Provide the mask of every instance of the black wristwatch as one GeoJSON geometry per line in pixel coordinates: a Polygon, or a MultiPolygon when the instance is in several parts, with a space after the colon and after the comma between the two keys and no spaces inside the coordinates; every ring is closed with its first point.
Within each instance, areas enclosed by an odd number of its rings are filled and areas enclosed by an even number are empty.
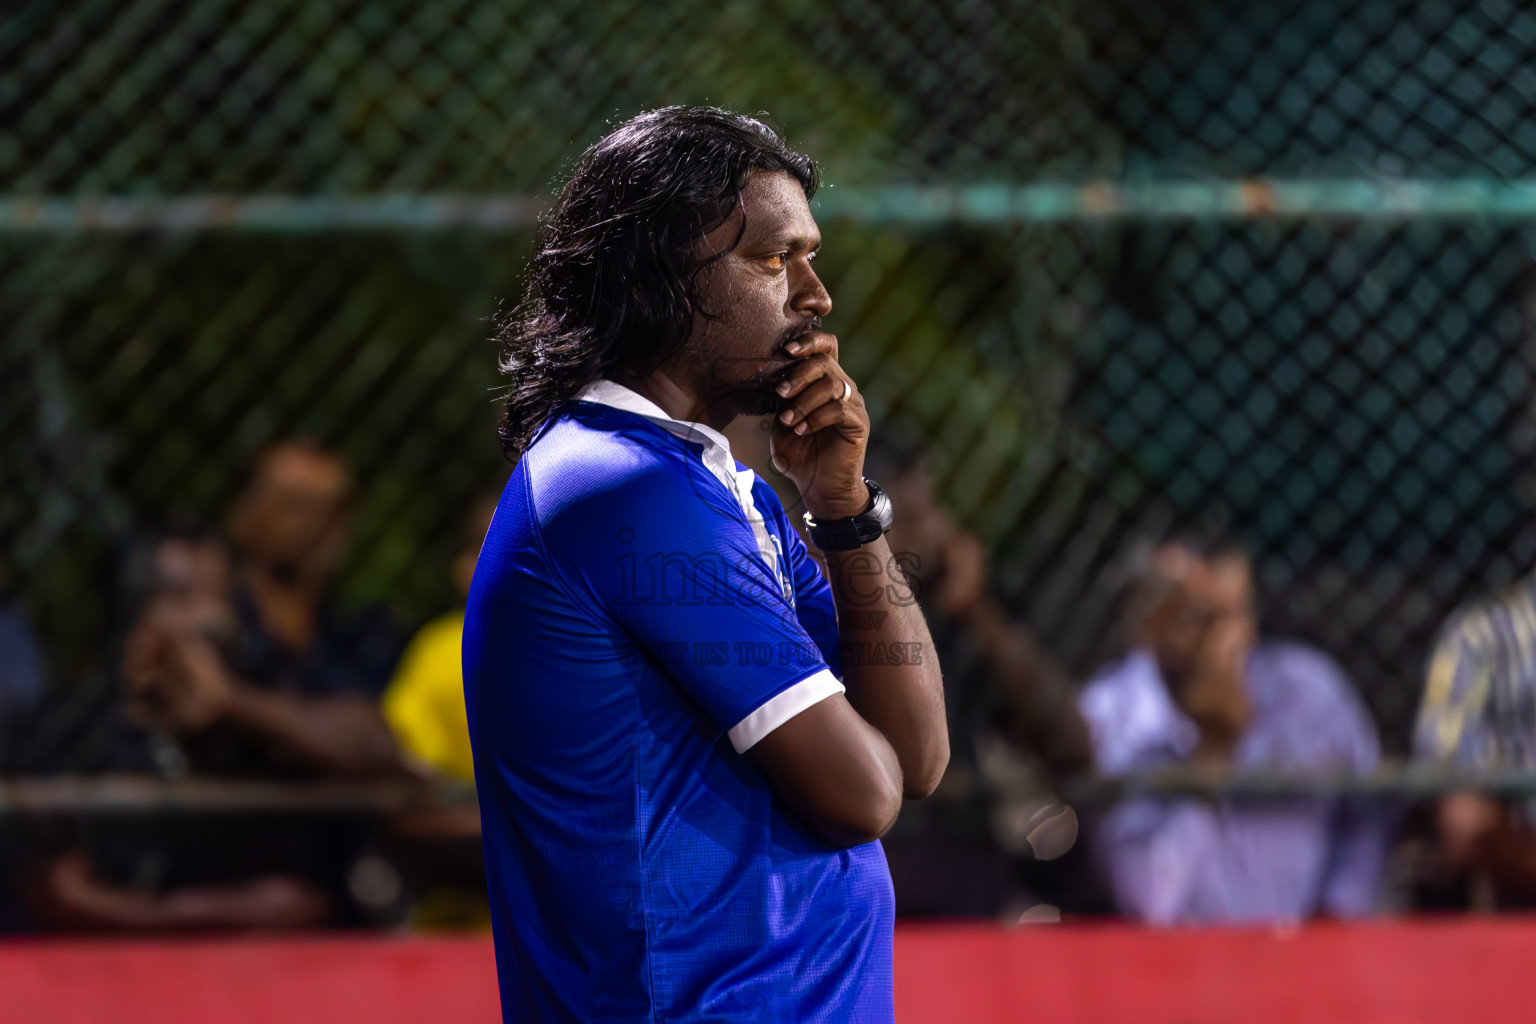
{"type": "Polygon", "coordinates": [[[853,550],[878,539],[891,528],[894,520],[893,506],[886,492],[870,479],[864,478],[870,497],[869,506],[859,515],[824,522],[816,521],[808,511],[803,515],[811,541],[821,551],[853,550]]]}

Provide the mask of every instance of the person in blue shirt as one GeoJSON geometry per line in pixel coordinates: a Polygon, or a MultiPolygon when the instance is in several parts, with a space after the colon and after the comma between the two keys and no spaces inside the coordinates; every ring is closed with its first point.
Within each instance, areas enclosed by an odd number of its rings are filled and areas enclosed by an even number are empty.
{"type": "Polygon", "coordinates": [[[528,298],[501,324],[502,364],[511,379],[500,437],[516,467],[495,512],[469,595],[463,642],[465,692],[482,821],[504,1019],[511,1021],[892,1021],[893,891],[878,837],[893,825],[904,799],[930,794],[949,760],[940,671],[911,587],[883,537],[893,513],[884,492],[861,475],[870,422],[860,393],[838,362],[838,339],[821,329],[832,302],[812,267],[822,240],[808,204],[818,182],[815,167],[758,120],[710,108],[671,107],[638,115],[586,151],[545,223],[531,266],[528,298]],[[722,428],[738,416],[772,414],[773,463],[797,485],[828,570],[823,575],[769,487],[733,458],[722,428]]]}

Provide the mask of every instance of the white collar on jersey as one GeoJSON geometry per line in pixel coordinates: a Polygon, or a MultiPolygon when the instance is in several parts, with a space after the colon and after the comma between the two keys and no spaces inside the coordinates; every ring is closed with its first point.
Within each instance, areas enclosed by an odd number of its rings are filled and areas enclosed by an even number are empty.
{"type": "Polygon", "coordinates": [[[730,442],[724,435],[705,424],[673,419],[655,403],[631,389],[615,382],[604,379],[588,384],[576,397],[577,401],[601,404],[636,414],[657,422],[676,435],[697,443],[718,446],[730,457],[730,442]]]}
{"type": "Polygon", "coordinates": [[[783,568],[778,543],[766,528],[764,517],[757,507],[751,491],[757,477],[750,468],[737,469],[728,438],[705,424],[673,419],[656,404],[633,390],[615,382],[604,379],[589,384],[576,395],[576,401],[604,405],[642,416],[683,440],[702,445],[703,464],[736,499],[752,529],[760,554],[784,590],[787,599],[794,602],[793,589],[787,573],[783,568]]]}

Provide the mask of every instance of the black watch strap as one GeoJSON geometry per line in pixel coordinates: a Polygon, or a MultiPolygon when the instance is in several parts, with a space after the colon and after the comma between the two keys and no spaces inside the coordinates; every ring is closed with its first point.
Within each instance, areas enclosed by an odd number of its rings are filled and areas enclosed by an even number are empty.
{"type": "Polygon", "coordinates": [[[855,516],[823,522],[814,519],[808,511],[803,515],[811,542],[822,551],[852,550],[876,540],[892,527],[894,519],[892,503],[884,490],[872,480],[864,478],[870,494],[870,505],[865,511],[855,516]]]}

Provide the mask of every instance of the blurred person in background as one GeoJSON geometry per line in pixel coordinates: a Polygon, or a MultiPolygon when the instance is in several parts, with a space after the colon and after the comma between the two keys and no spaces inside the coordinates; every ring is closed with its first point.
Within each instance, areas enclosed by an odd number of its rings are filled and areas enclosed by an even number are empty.
{"type": "MultiPolygon", "coordinates": [[[[1430,662],[1415,733],[1415,757],[1420,761],[1469,772],[1528,771],[1536,766],[1536,598],[1535,573],[1455,613],[1441,628],[1430,662]]],[[[1497,907],[1529,907],[1536,904],[1536,838],[1530,801],[1502,800],[1483,792],[1465,791],[1443,796],[1433,807],[1435,827],[1447,865],[1459,873],[1471,872],[1487,883],[1486,890],[1474,896],[1497,907]]]]}
{"type": "MultiPolygon", "coordinates": [[[[1260,639],[1249,556],[1232,542],[1188,537],[1165,542],[1137,556],[1124,610],[1131,653],[1098,673],[1081,695],[1099,772],[1121,776],[1181,764],[1220,772],[1367,773],[1376,767],[1380,753],[1375,728],[1341,669],[1322,653],[1299,643],[1260,639]]],[[[1105,813],[1098,830],[1098,847],[1122,913],[1153,923],[1292,922],[1317,914],[1352,917],[1370,914],[1376,906],[1388,833],[1387,816],[1371,802],[1321,796],[1242,801],[1171,798],[1132,798],[1105,813]]]]}
{"type": "Polygon", "coordinates": [[[401,765],[394,739],[377,704],[400,654],[400,633],[386,613],[343,610],[331,600],[330,587],[347,547],[352,480],[343,460],[309,441],[287,440],[272,445],[259,454],[251,482],[236,503],[228,528],[235,555],[227,607],[220,622],[191,627],[152,606],[129,637],[124,667],[125,680],[141,714],[177,739],[197,770],[236,775],[367,778],[399,775],[401,765]],[[217,642],[220,629],[228,636],[222,654],[217,642]]]}
{"type": "MultiPolygon", "coordinates": [[[[464,610],[463,605],[423,626],[409,644],[383,700],[383,710],[405,756],[425,773],[450,783],[474,786],[474,769],[464,696],[461,657],[464,610]]],[[[403,815],[393,822],[394,853],[401,859],[413,888],[418,891],[412,918],[417,927],[483,926],[489,923],[478,806],[472,803],[435,807],[403,815]]],[[[461,548],[452,565],[454,584],[461,602],[467,597],[482,544],[495,511],[498,496],[493,494],[476,501],[465,523],[461,548]]]]}
{"type": "MultiPolygon", "coordinates": [[[[343,611],[331,602],[329,587],[346,548],[351,477],[340,458],[307,441],[284,441],[264,449],[230,519],[231,545],[209,531],[186,527],[164,531],[143,546],[122,662],[122,702],[144,738],[113,751],[101,768],[278,780],[377,780],[409,777],[377,702],[397,659],[398,634],[383,613],[343,611]]],[[[298,927],[320,924],[365,924],[391,920],[403,905],[403,890],[395,868],[367,849],[373,826],[360,818],[227,813],[99,828],[76,850],[54,859],[45,871],[41,918],[68,927],[129,930],[298,927]]]]}
{"type": "MultiPolygon", "coordinates": [[[[890,481],[888,492],[903,511],[888,535],[896,558],[914,579],[944,673],[945,703],[951,740],[951,763],[937,791],[925,802],[909,806],[882,841],[892,873],[899,916],[988,917],[1017,913],[1043,896],[1068,904],[1089,902],[1086,880],[1068,884],[1076,891],[1036,893],[1023,888],[1015,860],[1051,861],[1074,845],[1076,817],[1052,795],[1053,783],[1091,770],[1092,756],[1087,728],[1075,705],[1075,692],[1053,662],[1039,651],[1031,632],[989,595],[987,553],[979,537],[956,522],[936,500],[923,451],[888,432],[870,444],[865,466],[874,477],[890,481]]],[[[1025,871],[1030,889],[1065,881],[1025,871]]]]}
{"type": "MultiPolygon", "coordinates": [[[[268,819],[258,831],[242,827],[222,815],[169,822],[134,817],[118,822],[83,822],[68,849],[49,858],[35,891],[34,912],[41,925],[69,930],[158,931],[217,929],[279,929],[319,925],[331,916],[325,888],[311,880],[315,873],[306,840],[292,841],[309,823],[268,819]]],[[[224,540],[212,531],[184,521],[158,529],[129,556],[125,582],[135,614],[135,636],[152,626],[176,638],[197,637],[198,651],[218,661],[234,655],[237,627],[232,595],[233,564],[224,540]]],[[[134,676],[140,669],[130,665],[125,672],[129,687],[118,707],[99,710],[103,717],[121,719],[121,725],[104,723],[109,750],[85,753],[93,770],[179,777],[189,772],[188,756],[178,740],[193,717],[188,699],[165,698],[134,676]]]]}

